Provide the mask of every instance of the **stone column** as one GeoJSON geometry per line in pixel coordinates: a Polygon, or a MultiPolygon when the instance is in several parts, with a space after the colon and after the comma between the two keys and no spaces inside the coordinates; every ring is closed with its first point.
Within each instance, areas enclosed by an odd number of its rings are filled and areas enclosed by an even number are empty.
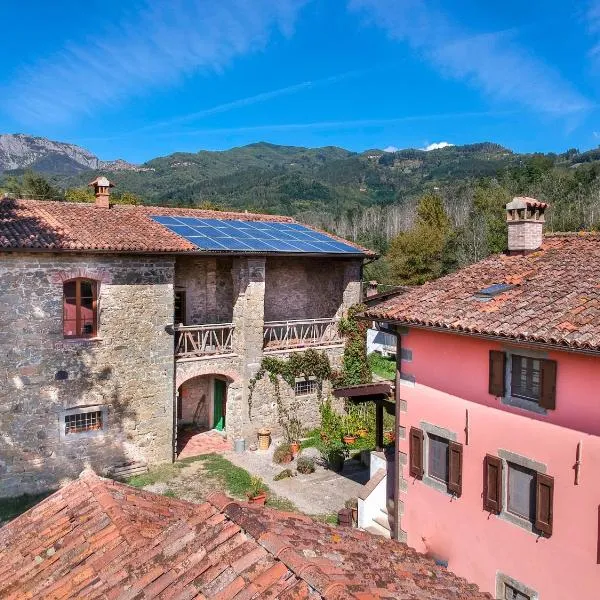
{"type": "Polygon", "coordinates": [[[233,310],[233,322],[234,326],[233,349],[240,357],[240,372],[242,383],[241,397],[238,405],[228,407],[228,433],[237,437],[250,429],[248,406],[248,382],[256,373],[261,363],[263,352],[264,305],[265,291],[265,258],[236,258],[232,270],[234,303],[233,310]]]}
{"type": "Polygon", "coordinates": [[[361,270],[362,260],[350,260],[345,263],[344,268],[343,283],[342,302],[336,314],[338,318],[346,315],[349,308],[353,305],[361,302],[361,270]]]}

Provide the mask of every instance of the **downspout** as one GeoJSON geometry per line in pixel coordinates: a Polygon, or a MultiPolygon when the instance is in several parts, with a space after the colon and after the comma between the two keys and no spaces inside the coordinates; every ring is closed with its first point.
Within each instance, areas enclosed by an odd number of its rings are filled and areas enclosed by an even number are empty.
{"type": "Polygon", "coordinates": [[[394,505],[393,509],[394,513],[393,517],[394,525],[393,538],[400,541],[401,536],[400,519],[401,515],[400,506],[400,483],[402,476],[402,466],[400,460],[400,453],[399,448],[401,425],[400,421],[401,409],[401,354],[402,346],[401,335],[397,330],[392,333],[396,336],[396,363],[395,386],[394,394],[395,396],[395,436],[394,459],[394,505]]]}

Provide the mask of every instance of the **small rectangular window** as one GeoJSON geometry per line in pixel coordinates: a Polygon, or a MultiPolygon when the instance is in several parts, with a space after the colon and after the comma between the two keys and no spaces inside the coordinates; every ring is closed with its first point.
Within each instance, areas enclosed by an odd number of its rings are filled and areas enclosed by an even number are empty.
{"type": "Polygon", "coordinates": [[[295,395],[297,396],[308,395],[317,393],[318,387],[317,381],[312,379],[306,380],[302,379],[295,382],[295,395]]]}
{"type": "Polygon", "coordinates": [[[508,462],[508,487],[507,510],[511,513],[523,518],[535,524],[536,510],[536,472],[527,468],[508,462]]]}
{"type": "Polygon", "coordinates": [[[504,600],[531,600],[530,596],[518,590],[514,587],[508,584],[504,584],[504,600]]]}
{"type": "Polygon", "coordinates": [[[536,402],[540,401],[541,361],[538,359],[517,355],[512,355],[511,394],[517,397],[536,402]]]}
{"type": "Polygon", "coordinates": [[[103,426],[103,415],[102,411],[92,411],[88,412],[81,412],[65,415],[64,422],[64,435],[84,433],[86,432],[102,430],[103,426]]]}
{"type": "Polygon", "coordinates": [[[428,434],[429,442],[428,455],[429,453],[428,464],[428,475],[438,480],[448,483],[449,471],[449,441],[441,437],[432,434],[428,434]]]}

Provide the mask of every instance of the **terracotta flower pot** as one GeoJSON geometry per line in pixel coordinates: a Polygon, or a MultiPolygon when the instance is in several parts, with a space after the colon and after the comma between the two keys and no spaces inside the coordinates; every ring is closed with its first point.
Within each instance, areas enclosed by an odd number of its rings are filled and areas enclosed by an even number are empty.
{"type": "Polygon", "coordinates": [[[248,503],[251,504],[255,504],[260,506],[264,506],[266,501],[266,493],[263,492],[255,496],[251,497],[248,498],[248,503]]]}
{"type": "Polygon", "coordinates": [[[343,438],[344,443],[348,445],[353,445],[356,441],[356,436],[352,435],[345,435],[343,438]]]}
{"type": "Polygon", "coordinates": [[[297,456],[300,451],[301,446],[299,442],[293,442],[289,444],[291,449],[293,457],[297,456]]]}

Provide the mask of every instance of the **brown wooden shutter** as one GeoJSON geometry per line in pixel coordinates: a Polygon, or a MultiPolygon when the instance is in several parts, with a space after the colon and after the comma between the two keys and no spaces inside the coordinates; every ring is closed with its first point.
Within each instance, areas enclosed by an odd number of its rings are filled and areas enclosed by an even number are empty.
{"type": "Polygon", "coordinates": [[[535,527],[544,534],[548,536],[552,535],[553,507],[553,495],[554,481],[553,477],[541,473],[537,473],[536,482],[536,514],[535,527]]]}
{"type": "Polygon", "coordinates": [[[503,488],[502,481],[502,476],[503,464],[500,458],[490,455],[486,455],[484,462],[484,474],[483,505],[485,510],[497,514],[501,513],[502,507],[503,488]]]}
{"type": "Polygon", "coordinates": [[[463,445],[459,443],[451,441],[449,444],[449,468],[448,491],[455,494],[459,498],[462,492],[462,473],[463,451],[463,445]]]}
{"type": "Polygon", "coordinates": [[[489,393],[497,397],[502,397],[505,393],[505,366],[506,356],[504,352],[491,350],[489,354],[489,393]]]}
{"type": "Polygon", "coordinates": [[[556,361],[550,360],[541,360],[541,383],[540,406],[547,409],[555,409],[556,401],[556,378],[557,366],[556,361]]]}
{"type": "Polygon", "coordinates": [[[424,471],[423,466],[423,440],[424,436],[423,431],[412,426],[410,430],[409,445],[410,455],[409,459],[410,463],[410,475],[418,479],[422,479],[424,471]]]}

